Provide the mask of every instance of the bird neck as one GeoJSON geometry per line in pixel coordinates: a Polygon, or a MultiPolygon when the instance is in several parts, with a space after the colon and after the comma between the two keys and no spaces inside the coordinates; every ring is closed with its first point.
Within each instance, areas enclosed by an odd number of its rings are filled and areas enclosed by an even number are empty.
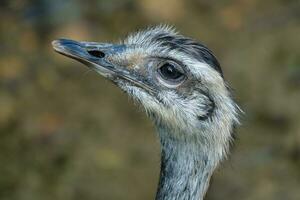
{"type": "Polygon", "coordinates": [[[209,148],[194,140],[173,138],[167,137],[173,134],[168,132],[166,129],[158,129],[161,145],[161,168],[159,184],[156,196],[156,200],[201,200],[203,199],[209,185],[210,178],[218,163],[218,161],[212,152],[209,152],[209,148]]]}

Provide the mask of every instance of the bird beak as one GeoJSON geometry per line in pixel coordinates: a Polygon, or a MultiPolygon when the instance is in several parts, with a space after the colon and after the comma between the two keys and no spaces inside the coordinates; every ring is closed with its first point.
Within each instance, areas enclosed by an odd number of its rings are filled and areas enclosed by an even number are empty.
{"type": "Polygon", "coordinates": [[[122,79],[128,81],[137,86],[146,90],[151,93],[155,93],[154,88],[145,83],[148,81],[143,80],[141,75],[137,77],[135,73],[131,70],[125,67],[119,66],[110,62],[107,58],[109,56],[120,53],[126,49],[126,45],[117,45],[104,43],[86,42],[80,42],[72,40],[66,39],[61,39],[52,41],[52,45],[55,51],[61,54],[74,59],[86,65],[90,68],[96,71],[101,75],[111,80],[122,79]]]}
{"type": "Polygon", "coordinates": [[[120,75],[122,73],[120,68],[115,68],[117,67],[105,59],[109,55],[118,53],[122,51],[126,48],[125,45],[116,45],[104,43],[86,42],[80,42],[72,40],[66,39],[60,39],[52,41],[52,45],[55,51],[61,54],[79,61],[98,72],[103,76],[107,78],[111,78],[115,75],[120,75]]]}

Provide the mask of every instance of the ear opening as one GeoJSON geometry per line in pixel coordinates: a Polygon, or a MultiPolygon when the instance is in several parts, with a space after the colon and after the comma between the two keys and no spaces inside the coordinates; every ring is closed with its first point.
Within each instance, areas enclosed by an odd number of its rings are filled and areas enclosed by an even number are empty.
{"type": "Polygon", "coordinates": [[[205,109],[204,107],[205,113],[206,114],[198,115],[197,118],[198,120],[203,121],[204,121],[211,117],[216,107],[215,103],[210,96],[206,93],[201,93],[204,94],[207,98],[208,100],[206,104],[205,105],[205,109]]]}

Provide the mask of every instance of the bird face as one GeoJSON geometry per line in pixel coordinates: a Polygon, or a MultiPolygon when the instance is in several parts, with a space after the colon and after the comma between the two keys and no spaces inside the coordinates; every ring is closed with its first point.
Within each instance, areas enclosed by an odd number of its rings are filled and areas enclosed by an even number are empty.
{"type": "Polygon", "coordinates": [[[113,82],[137,101],[143,106],[148,114],[158,125],[163,126],[176,132],[182,132],[182,130],[191,134],[195,133],[200,129],[207,129],[214,121],[222,124],[226,120],[231,121],[235,119],[236,106],[231,99],[228,91],[218,62],[211,52],[204,46],[190,39],[177,34],[174,30],[164,26],[160,26],[135,33],[129,36],[125,41],[120,44],[113,44],[89,42],[79,42],[71,40],[63,39],[53,41],[53,47],[58,52],[81,62],[99,73],[113,82]],[[222,112],[231,111],[226,116],[222,118],[222,112]]]}

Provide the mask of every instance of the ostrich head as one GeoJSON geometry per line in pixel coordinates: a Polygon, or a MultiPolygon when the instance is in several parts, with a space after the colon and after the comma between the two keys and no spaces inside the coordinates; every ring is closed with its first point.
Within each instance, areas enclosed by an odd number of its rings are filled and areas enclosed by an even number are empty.
{"type": "Polygon", "coordinates": [[[227,154],[232,138],[233,127],[238,121],[237,116],[238,108],[231,96],[225,81],[218,61],[209,49],[203,45],[189,38],[183,36],[166,26],[159,26],[132,34],[120,44],[99,43],[91,42],[79,42],[71,40],[63,39],[53,41],[53,46],[56,51],[83,63],[114,83],[145,108],[147,114],[155,123],[162,147],[161,170],[159,185],[156,199],[202,199],[207,189],[210,177],[218,164],[227,154]]]}

